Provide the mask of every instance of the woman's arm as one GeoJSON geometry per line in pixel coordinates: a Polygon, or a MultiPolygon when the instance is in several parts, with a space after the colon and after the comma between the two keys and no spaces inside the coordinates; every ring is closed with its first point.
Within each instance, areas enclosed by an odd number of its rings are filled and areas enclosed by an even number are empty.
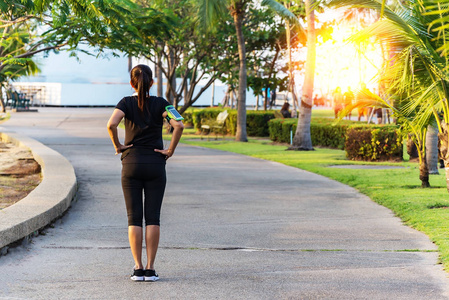
{"type": "MultiPolygon", "coordinates": [[[[177,146],[182,135],[183,129],[184,129],[184,125],[181,121],[177,121],[173,119],[170,120],[170,124],[174,129],[172,135],[172,137],[168,149],[158,150],[160,149],[155,149],[154,151],[161,153],[165,155],[167,159],[172,156],[177,146]]],[[[164,112],[163,116],[164,118],[167,116],[167,112],[164,112]]]]}
{"type": "Polygon", "coordinates": [[[107,127],[109,135],[116,151],[116,155],[133,146],[134,145],[129,145],[125,146],[120,143],[118,136],[117,128],[119,124],[124,117],[125,116],[124,112],[119,109],[115,109],[112,114],[108,122],[107,127]]]}

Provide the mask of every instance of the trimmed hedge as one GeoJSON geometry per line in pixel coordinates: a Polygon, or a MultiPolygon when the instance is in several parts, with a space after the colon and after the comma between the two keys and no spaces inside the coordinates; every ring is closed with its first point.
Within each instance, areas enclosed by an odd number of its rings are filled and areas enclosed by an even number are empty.
{"type": "MultiPolygon", "coordinates": [[[[311,132],[312,144],[315,146],[326,147],[338,149],[345,149],[349,159],[356,160],[379,160],[402,159],[402,140],[397,133],[397,127],[393,125],[361,125],[358,122],[343,120],[336,124],[334,119],[326,118],[312,118],[311,125],[311,132]]],[[[297,125],[297,119],[276,119],[274,115],[274,111],[247,111],[247,132],[248,136],[258,136],[260,137],[269,136],[272,141],[286,143],[290,143],[290,130],[294,136],[297,125]]],[[[220,112],[224,110],[223,108],[207,108],[205,109],[196,110],[185,112],[183,115],[187,122],[188,114],[191,113],[191,121],[197,131],[201,131],[201,120],[215,120],[220,112]]],[[[228,134],[235,135],[236,131],[237,117],[237,111],[228,109],[229,115],[225,123],[225,127],[228,134]]]]}
{"type": "MultiPolygon", "coordinates": [[[[247,136],[256,136],[263,137],[269,135],[268,126],[268,121],[275,118],[273,111],[247,111],[247,136]]],[[[197,131],[201,131],[201,120],[215,120],[220,112],[225,110],[221,108],[208,108],[206,109],[198,110],[193,112],[192,117],[194,126],[197,131]]],[[[226,132],[234,136],[236,132],[237,122],[237,111],[228,109],[229,114],[225,124],[226,132]]]]}
{"type": "Polygon", "coordinates": [[[187,109],[186,111],[182,113],[182,115],[184,118],[183,123],[187,126],[193,126],[193,114],[194,110],[192,109],[187,109]]]}
{"type": "Polygon", "coordinates": [[[349,159],[356,160],[362,160],[366,161],[399,159],[402,160],[403,156],[403,148],[401,135],[399,135],[397,126],[392,125],[376,126],[352,126],[346,133],[347,136],[345,146],[346,154],[349,159]]]}
{"type": "MultiPolygon", "coordinates": [[[[353,122],[344,120],[333,126],[334,121],[333,119],[325,118],[312,118],[311,125],[311,131],[312,145],[340,149],[344,149],[346,136],[346,132],[351,125],[356,124],[353,122]]],[[[274,119],[269,122],[269,135],[271,140],[274,141],[286,143],[290,143],[290,130],[292,130],[292,134],[295,135],[297,124],[297,119],[274,119]]]]}
{"type": "Polygon", "coordinates": [[[268,126],[269,124],[269,136],[270,140],[277,142],[288,143],[290,143],[290,133],[291,129],[293,132],[293,136],[296,131],[297,125],[297,119],[274,119],[269,121],[268,126]]]}
{"type": "MultiPolygon", "coordinates": [[[[360,125],[359,123],[343,120],[334,125],[334,120],[327,118],[312,118],[311,125],[311,132],[312,144],[315,146],[327,147],[345,150],[348,158],[354,160],[363,160],[368,161],[379,160],[402,159],[402,141],[401,137],[398,133],[398,127],[394,125],[360,125]]],[[[297,119],[275,119],[269,121],[269,129],[270,139],[277,142],[290,143],[290,130],[294,136],[297,125],[297,119]]]]}
{"type": "Polygon", "coordinates": [[[219,113],[223,111],[223,109],[219,108],[209,108],[207,109],[203,109],[194,111],[192,115],[193,124],[195,129],[198,131],[202,130],[201,129],[201,120],[203,119],[208,120],[212,120],[216,119],[219,113]]]}
{"type": "Polygon", "coordinates": [[[354,124],[355,122],[343,120],[337,124],[333,125],[334,121],[333,119],[325,118],[312,118],[311,129],[312,145],[318,145],[322,147],[326,147],[340,149],[344,149],[345,145],[346,135],[348,128],[354,124]]]}

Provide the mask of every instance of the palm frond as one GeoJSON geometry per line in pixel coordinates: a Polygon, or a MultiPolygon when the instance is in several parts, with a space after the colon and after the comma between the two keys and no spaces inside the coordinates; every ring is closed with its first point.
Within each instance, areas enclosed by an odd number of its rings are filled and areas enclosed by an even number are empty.
{"type": "Polygon", "coordinates": [[[212,31],[214,30],[219,18],[228,13],[227,8],[227,0],[198,0],[197,3],[200,27],[205,31],[212,31]]]}
{"type": "Polygon", "coordinates": [[[263,6],[267,6],[278,15],[282,18],[287,20],[293,24],[295,24],[299,29],[302,34],[305,34],[305,31],[298,18],[287,8],[282,4],[275,0],[263,0],[261,4],[263,6]]]}

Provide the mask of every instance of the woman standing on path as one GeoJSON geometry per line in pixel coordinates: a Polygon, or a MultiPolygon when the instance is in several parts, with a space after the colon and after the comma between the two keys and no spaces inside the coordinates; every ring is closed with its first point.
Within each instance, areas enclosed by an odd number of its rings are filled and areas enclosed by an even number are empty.
{"type": "Polygon", "coordinates": [[[117,154],[121,153],[122,167],[122,186],[128,217],[128,233],[131,250],[135,263],[131,279],[135,281],[155,281],[159,279],[154,267],[154,263],[159,243],[160,229],[160,213],[166,182],[165,163],[173,154],[182,134],[184,126],[182,122],[182,117],[175,115],[169,110],[174,108],[165,99],[148,95],[153,82],[151,69],[145,65],[137,65],[131,71],[131,86],[136,90],[137,95],[125,97],[118,103],[109,120],[107,128],[117,154]],[[162,134],[163,118],[166,118],[174,129],[171,141],[168,149],[164,149],[162,134]],[[118,138],[117,127],[123,118],[125,118],[125,142],[122,146],[118,138]],[[148,261],[145,267],[142,263],[143,219],[145,217],[145,237],[147,257],[148,261]],[[143,199],[142,191],[146,197],[143,199]]]}

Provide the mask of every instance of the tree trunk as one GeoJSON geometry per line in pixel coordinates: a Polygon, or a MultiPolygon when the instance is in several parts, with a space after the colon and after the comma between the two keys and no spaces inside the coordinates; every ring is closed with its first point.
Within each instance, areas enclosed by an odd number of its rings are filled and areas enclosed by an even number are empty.
{"type": "MultiPolygon", "coordinates": [[[[177,71],[173,70],[173,77],[172,75],[171,85],[173,89],[173,91],[176,91],[176,84],[177,86],[176,79],[176,72],[177,71]]],[[[177,96],[174,92],[171,92],[171,103],[175,106],[176,110],[178,106],[177,96]]]]}
{"type": "Polygon", "coordinates": [[[272,108],[272,101],[268,101],[268,88],[270,87],[265,86],[264,89],[264,101],[268,103],[269,103],[270,109],[272,108]]]}
{"type": "Polygon", "coordinates": [[[426,136],[426,151],[427,163],[429,171],[429,174],[439,174],[438,169],[438,130],[436,127],[429,125],[428,128],[426,136]]]}
{"type": "Polygon", "coordinates": [[[3,97],[3,93],[1,85],[0,88],[0,100],[1,112],[4,113],[6,112],[6,107],[3,97]]]}
{"type": "Polygon", "coordinates": [[[316,36],[314,24],[315,20],[313,7],[314,3],[314,0],[305,0],[307,23],[307,58],[303,91],[298,119],[298,123],[292,146],[288,149],[293,150],[313,150],[311,138],[310,128],[313,98],[314,79],[316,51],[315,52],[316,44],[316,36]]]}
{"type": "MultiPolygon", "coordinates": [[[[293,115],[296,117],[297,106],[296,105],[296,97],[295,92],[293,86],[294,83],[293,76],[292,58],[291,53],[291,35],[290,22],[287,20],[285,20],[286,36],[287,47],[288,59],[288,74],[289,80],[287,96],[287,102],[288,100],[288,93],[291,92],[292,94],[292,113],[293,111],[292,117],[293,115]]],[[[288,2],[284,2],[284,6],[290,10],[290,6],[288,2]]]]}
{"type": "Polygon", "coordinates": [[[183,93],[184,105],[186,102],[186,100],[188,96],[188,90],[189,80],[187,77],[186,82],[183,89],[183,93]]]}
{"type": "Polygon", "coordinates": [[[422,183],[422,187],[425,188],[430,187],[429,178],[429,171],[427,162],[426,147],[426,138],[427,132],[423,132],[418,136],[415,135],[416,140],[416,144],[419,154],[419,172],[420,170],[419,179],[420,179],[422,183]]]}
{"type": "Polygon", "coordinates": [[[128,56],[128,72],[131,72],[132,68],[132,56],[128,56]]]}
{"type": "MultiPolygon", "coordinates": [[[[157,74],[159,67],[158,69],[157,63],[157,59],[154,63],[153,78],[153,83],[152,87],[153,87],[155,82],[156,82],[156,94],[157,92],[157,85],[160,84],[156,81],[158,81],[157,78],[157,74]]],[[[160,97],[159,95],[158,97],[160,97]]]]}
{"type": "MultiPolygon", "coordinates": [[[[297,115],[298,107],[298,100],[296,94],[295,84],[295,80],[293,76],[292,78],[292,84],[291,82],[292,88],[292,97],[293,105],[292,112],[291,114],[292,118],[297,118],[298,114],[297,115]]],[[[312,100],[313,102],[313,98],[311,98],[312,100]]],[[[313,95],[313,90],[312,93],[313,95]]]]}
{"type": "Polygon", "coordinates": [[[449,135],[448,126],[443,120],[441,123],[441,128],[442,132],[439,133],[440,147],[440,153],[442,158],[444,162],[446,179],[447,189],[448,193],[449,191],[449,140],[449,135]]]}
{"type": "Polygon", "coordinates": [[[262,93],[263,101],[264,111],[266,111],[268,107],[268,105],[267,98],[263,96],[265,95],[263,94],[262,93]]]}
{"type": "Polygon", "coordinates": [[[238,42],[239,58],[240,63],[239,76],[239,84],[237,104],[237,118],[236,141],[247,142],[246,117],[246,94],[247,82],[246,59],[246,53],[244,37],[242,29],[243,24],[244,8],[244,4],[240,1],[235,4],[235,8],[232,12],[237,35],[238,42]]]}
{"type": "Polygon", "coordinates": [[[419,169],[420,173],[419,177],[422,183],[422,187],[425,188],[426,188],[430,187],[429,178],[429,171],[427,163],[426,152],[425,154],[426,150],[424,148],[422,152],[422,160],[421,158],[419,169]]]}
{"type": "Polygon", "coordinates": [[[215,82],[212,83],[211,103],[211,107],[214,107],[214,103],[215,89],[215,82]]]}
{"type": "Polygon", "coordinates": [[[231,88],[228,84],[228,87],[225,93],[225,95],[222,101],[222,105],[223,107],[227,107],[229,106],[230,90],[231,88]]]}
{"type": "Polygon", "coordinates": [[[158,55],[157,58],[157,63],[158,65],[156,73],[157,79],[157,95],[158,97],[162,97],[163,93],[163,74],[162,70],[160,66],[162,65],[162,60],[161,55],[158,55]]]}
{"type": "Polygon", "coordinates": [[[172,90],[175,91],[176,89],[176,75],[175,68],[176,70],[175,59],[175,55],[174,50],[170,48],[169,50],[168,65],[168,75],[167,80],[166,97],[167,101],[176,107],[175,98],[176,94],[175,96],[172,90]]]}

